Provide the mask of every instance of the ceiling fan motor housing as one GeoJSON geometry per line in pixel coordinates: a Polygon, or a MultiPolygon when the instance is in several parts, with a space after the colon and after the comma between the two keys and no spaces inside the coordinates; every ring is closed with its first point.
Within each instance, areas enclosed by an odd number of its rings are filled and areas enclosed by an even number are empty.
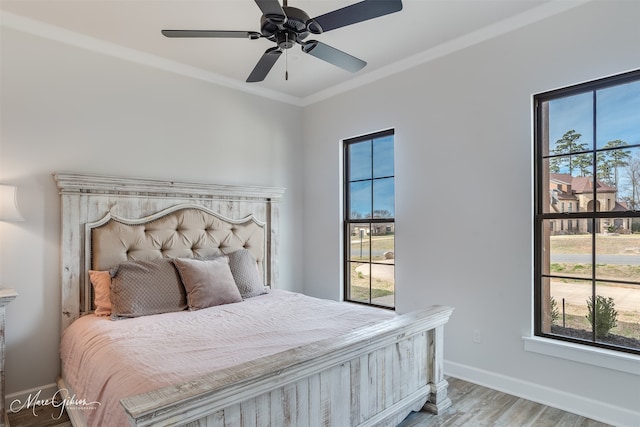
{"type": "Polygon", "coordinates": [[[304,41],[311,34],[319,34],[379,17],[402,10],[402,0],[363,0],[312,18],[303,10],[288,6],[287,0],[283,0],[282,7],[279,0],[254,0],[261,11],[260,31],[206,30],[162,30],[162,34],[167,37],[178,37],[247,38],[251,40],[265,38],[276,44],[264,52],[252,71],[246,81],[250,83],[263,81],[281,55],[296,44],[300,44],[303,52],[349,72],[356,72],[366,66],[366,62],[354,56],[316,40],[304,41]]]}
{"type": "Polygon", "coordinates": [[[263,36],[277,43],[280,48],[285,49],[289,49],[306,38],[309,34],[309,30],[315,33],[321,31],[320,27],[309,17],[307,13],[300,9],[288,6],[282,6],[286,16],[286,21],[272,19],[267,15],[261,16],[261,32],[263,36]]]}

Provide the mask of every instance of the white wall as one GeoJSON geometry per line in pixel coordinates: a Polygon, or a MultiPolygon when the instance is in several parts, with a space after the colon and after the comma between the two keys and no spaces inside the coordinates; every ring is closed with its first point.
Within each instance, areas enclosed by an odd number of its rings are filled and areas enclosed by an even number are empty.
{"type": "Polygon", "coordinates": [[[0,170],[0,183],[17,184],[25,223],[0,223],[0,284],[18,289],[20,296],[7,308],[7,392],[14,393],[52,383],[58,373],[59,311],[59,203],[52,171],[98,173],[209,182],[287,186],[282,212],[281,280],[285,289],[303,290],[312,295],[336,299],[341,297],[340,219],[341,215],[340,139],[391,127],[396,128],[397,238],[397,305],[401,313],[437,302],[457,308],[446,330],[445,356],[449,367],[501,388],[548,390],[558,406],[580,411],[590,402],[595,409],[612,408],[600,418],[639,414],[640,378],[634,375],[525,352],[521,338],[531,330],[531,94],[640,66],[637,50],[640,40],[636,17],[640,15],[640,2],[595,2],[358,89],[302,109],[2,28],[0,170]],[[495,197],[487,197],[486,189],[506,194],[510,202],[496,213],[495,197]],[[472,344],[472,328],[482,330],[482,344],[472,344]]]}
{"type": "Polygon", "coordinates": [[[550,396],[547,403],[617,424],[640,425],[640,376],[523,351],[523,338],[532,332],[532,167],[531,94],[640,67],[640,31],[636,17],[640,16],[640,2],[600,2],[596,1],[330,99],[305,108],[304,282],[306,294],[336,299],[340,298],[341,139],[394,126],[396,133],[396,253],[397,307],[400,313],[432,304],[445,304],[456,308],[445,332],[445,357],[449,373],[465,373],[469,378],[528,397],[550,396]],[[472,329],[481,329],[482,344],[472,343],[472,329]]]}
{"type": "Polygon", "coordinates": [[[302,108],[246,94],[40,38],[3,27],[1,35],[1,103],[0,182],[19,186],[19,202],[25,221],[21,223],[0,223],[0,284],[17,289],[19,297],[7,307],[6,387],[9,394],[54,383],[59,371],[58,351],[60,307],[60,213],[59,199],[51,172],[75,172],[221,183],[267,185],[287,188],[280,211],[283,230],[280,250],[281,274],[281,287],[297,291],[302,278],[301,232],[301,182],[302,108]]]}

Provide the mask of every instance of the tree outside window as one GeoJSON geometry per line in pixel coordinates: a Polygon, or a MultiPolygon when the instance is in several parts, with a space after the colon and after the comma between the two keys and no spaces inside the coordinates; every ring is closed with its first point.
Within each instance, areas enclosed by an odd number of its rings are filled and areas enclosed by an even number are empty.
{"type": "Polygon", "coordinates": [[[534,96],[535,124],[535,199],[534,203],[535,275],[535,320],[534,331],[536,335],[593,346],[640,354],[640,211],[640,125],[640,69],[633,72],[549,92],[534,96]]]}

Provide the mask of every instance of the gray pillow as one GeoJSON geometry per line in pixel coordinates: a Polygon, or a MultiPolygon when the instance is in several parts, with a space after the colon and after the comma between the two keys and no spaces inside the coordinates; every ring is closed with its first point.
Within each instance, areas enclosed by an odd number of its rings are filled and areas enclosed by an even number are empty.
{"type": "Polygon", "coordinates": [[[188,259],[182,258],[174,259],[173,261],[182,279],[187,295],[187,301],[189,310],[196,310],[229,303],[241,302],[242,298],[233,278],[229,265],[229,261],[227,257],[218,257],[210,260],[188,259]]]}
{"type": "Polygon", "coordinates": [[[229,259],[229,263],[233,277],[243,299],[254,297],[266,293],[264,285],[260,276],[256,259],[250,251],[246,249],[240,249],[240,250],[227,254],[229,259]]]}
{"type": "Polygon", "coordinates": [[[186,294],[179,275],[171,260],[167,258],[162,259],[123,262],[110,270],[111,280],[110,298],[112,306],[111,315],[113,319],[124,317],[133,317],[170,312],[182,311],[187,308],[186,294]]]}

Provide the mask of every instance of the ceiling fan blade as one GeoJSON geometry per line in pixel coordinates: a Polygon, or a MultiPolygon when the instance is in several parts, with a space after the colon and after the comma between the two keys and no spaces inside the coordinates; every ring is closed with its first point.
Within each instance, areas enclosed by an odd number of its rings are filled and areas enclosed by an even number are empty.
{"type": "Polygon", "coordinates": [[[356,72],[362,69],[367,63],[362,60],[344,52],[325,44],[315,40],[311,40],[302,45],[302,50],[306,53],[330,63],[347,71],[356,72]]]}
{"type": "Polygon", "coordinates": [[[267,50],[262,56],[247,79],[246,82],[250,83],[263,81],[278,59],[283,52],[277,47],[272,47],[267,50]]]}
{"type": "Polygon", "coordinates": [[[389,14],[402,10],[402,0],[365,0],[360,2],[319,16],[310,20],[321,27],[323,33],[338,28],[361,22],[389,14]]]}
{"type": "Polygon", "coordinates": [[[261,34],[257,32],[247,31],[229,31],[207,30],[161,30],[162,34],[167,37],[174,38],[198,38],[202,37],[219,38],[243,38],[256,39],[261,37],[261,34]]]}
{"type": "Polygon", "coordinates": [[[271,22],[276,25],[280,25],[285,23],[287,21],[287,17],[283,9],[278,0],[255,0],[256,3],[261,10],[267,20],[271,22]]]}

